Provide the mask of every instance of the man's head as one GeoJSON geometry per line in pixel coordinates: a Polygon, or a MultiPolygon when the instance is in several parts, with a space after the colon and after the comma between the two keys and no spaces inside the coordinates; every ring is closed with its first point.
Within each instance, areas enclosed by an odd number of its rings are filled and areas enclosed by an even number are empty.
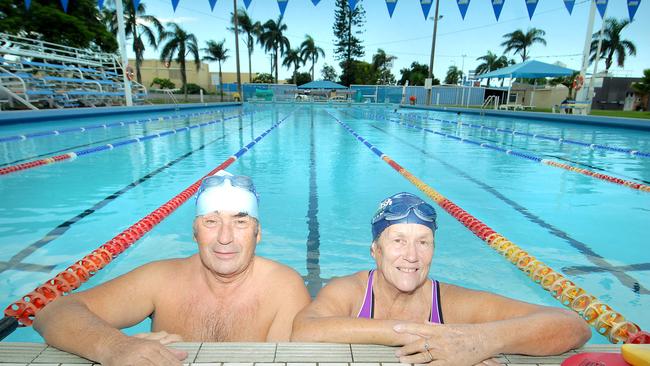
{"type": "Polygon", "coordinates": [[[215,274],[224,277],[234,276],[244,271],[251,262],[255,252],[255,246],[261,239],[258,220],[258,198],[252,180],[245,176],[236,176],[224,171],[220,171],[214,175],[204,179],[198,191],[196,201],[196,216],[193,227],[195,239],[199,245],[199,254],[204,265],[215,274]]]}
{"type": "Polygon", "coordinates": [[[415,195],[403,192],[394,195],[382,201],[377,212],[372,219],[372,227],[373,241],[371,252],[378,268],[389,283],[401,291],[412,292],[426,281],[432,259],[434,246],[434,233],[436,229],[436,213],[433,207],[415,195]]]}

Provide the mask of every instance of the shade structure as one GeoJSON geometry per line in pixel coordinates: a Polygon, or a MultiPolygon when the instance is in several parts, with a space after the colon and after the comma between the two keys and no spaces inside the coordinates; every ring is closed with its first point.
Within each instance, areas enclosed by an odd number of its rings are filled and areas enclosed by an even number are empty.
{"type": "Polygon", "coordinates": [[[550,64],[534,60],[530,60],[517,64],[476,76],[481,79],[490,78],[503,78],[507,77],[522,78],[531,78],[556,77],[572,75],[575,71],[571,69],[552,64],[550,64]]]}
{"type": "Polygon", "coordinates": [[[344,86],[331,81],[322,80],[320,81],[314,81],[298,86],[298,89],[326,89],[330,90],[333,89],[346,89],[348,88],[344,86]]]}

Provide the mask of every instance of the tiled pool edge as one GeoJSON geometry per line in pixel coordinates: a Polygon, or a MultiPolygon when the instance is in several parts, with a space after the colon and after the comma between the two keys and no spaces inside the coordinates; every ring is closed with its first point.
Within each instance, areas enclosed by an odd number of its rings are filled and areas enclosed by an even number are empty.
{"type": "Polygon", "coordinates": [[[422,106],[401,105],[400,108],[422,110],[428,110],[446,112],[458,112],[470,114],[525,119],[530,119],[557,122],[572,123],[582,125],[602,126],[645,130],[650,130],[650,120],[619,117],[589,116],[576,115],[556,114],[541,112],[530,112],[508,111],[485,109],[450,107],[422,106]]]}
{"type": "MultiPolygon", "coordinates": [[[[361,345],[317,343],[209,343],[177,343],[172,347],[188,351],[188,358],[183,362],[187,365],[220,366],[263,366],[317,366],[317,364],[333,366],[366,366],[395,365],[399,362],[394,356],[394,348],[374,345],[361,345]]],[[[0,366],[37,365],[41,366],[68,365],[94,365],[90,361],[39,343],[20,343],[0,342],[0,366]]],[[[564,359],[581,352],[619,352],[620,345],[588,345],[577,350],[570,351],[562,355],[541,357],[536,357],[517,355],[501,355],[498,359],[503,365],[544,365],[560,365],[564,359]]]]}

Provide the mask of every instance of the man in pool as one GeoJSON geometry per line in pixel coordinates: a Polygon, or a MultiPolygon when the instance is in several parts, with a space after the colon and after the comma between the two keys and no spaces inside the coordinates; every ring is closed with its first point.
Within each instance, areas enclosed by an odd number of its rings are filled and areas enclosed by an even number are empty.
{"type": "Polygon", "coordinates": [[[255,255],[256,244],[261,240],[257,194],[250,178],[221,171],[203,180],[196,199],[196,216],[193,223],[194,239],[198,244],[198,253],[188,258],[165,260],[144,265],[122,276],[90,289],[61,298],[51,303],[38,314],[33,325],[50,345],[106,365],[180,365],[187,353],[165,347],[164,344],[176,341],[232,341],[273,342],[289,340],[294,316],[311,301],[302,278],[289,267],[255,255]],[[119,330],[139,323],[151,316],[153,333],[128,337],[119,330]]]}
{"type": "Polygon", "coordinates": [[[490,358],[501,353],[540,355],[557,354],[582,345],[590,338],[590,332],[584,321],[571,311],[527,303],[486,292],[473,290],[428,279],[434,248],[434,233],[436,229],[436,213],[433,207],[416,196],[408,193],[400,193],[383,200],[372,222],[373,239],[371,253],[376,263],[376,270],[363,271],[331,281],[323,288],[314,301],[295,317],[292,340],[314,342],[368,343],[401,346],[395,353],[402,363],[458,366],[482,364],[489,365],[498,364],[490,358]]]}

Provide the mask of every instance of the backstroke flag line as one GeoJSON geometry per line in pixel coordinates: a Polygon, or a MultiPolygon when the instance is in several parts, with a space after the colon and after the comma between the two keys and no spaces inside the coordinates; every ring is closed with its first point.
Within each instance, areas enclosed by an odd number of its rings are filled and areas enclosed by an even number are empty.
{"type": "Polygon", "coordinates": [[[463,20],[464,20],[470,1],[471,0],[456,0],[457,4],[461,14],[463,20]]]}
{"type": "Polygon", "coordinates": [[[287,6],[288,2],[288,0],[277,0],[281,15],[282,16],[283,16],[287,6]]]}
{"type": "Polygon", "coordinates": [[[628,0],[627,2],[628,10],[630,21],[633,21],[634,16],[640,4],[641,0],[628,0]]]}
{"type": "Polygon", "coordinates": [[[491,0],[495,16],[497,21],[498,21],[503,7],[504,5],[505,0],[491,0]]]}
{"type": "Polygon", "coordinates": [[[566,8],[570,15],[572,14],[572,10],[573,10],[575,4],[575,0],[564,0],[564,3],[566,8]]]}
{"type": "Polygon", "coordinates": [[[394,11],[397,3],[397,0],[386,0],[386,3],[389,14],[389,17],[393,18],[392,17],[394,11]]]}
{"type": "Polygon", "coordinates": [[[531,21],[536,8],[539,1],[540,0],[526,0],[526,6],[528,11],[529,17],[530,20],[531,18],[531,21]]]}
{"type": "Polygon", "coordinates": [[[432,0],[420,0],[422,9],[424,16],[425,20],[427,19],[432,5],[432,0]]]}

